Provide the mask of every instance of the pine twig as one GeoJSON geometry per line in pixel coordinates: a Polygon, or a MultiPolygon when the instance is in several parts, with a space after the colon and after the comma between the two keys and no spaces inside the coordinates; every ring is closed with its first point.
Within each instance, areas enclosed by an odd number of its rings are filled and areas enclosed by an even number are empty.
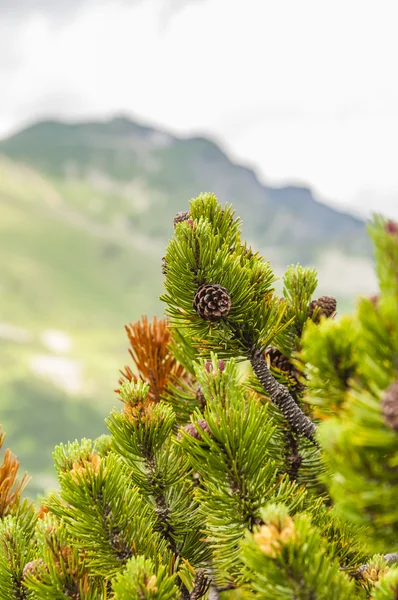
{"type": "Polygon", "coordinates": [[[217,588],[217,592],[220,593],[226,591],[228,591],[233,590],[237,588],[236,584],[231,583],[221,587],[217,588]]]}
{"type": "Polygon", "coordinates": [[[199,569],[195,577],[194,585],[193,589],[190,594],[189,600],[200,600],[207,592],[210,586],[210,580],[202,569],[199,569]]]}
{"type": "Polygon", "coordinates": [[[298,475],[299,470],[302,462],[302,458],[299,452],[298,440],[290,428],[285,434],[285,439],[287,444],[286,453],[286,460],[288,465],[288,469],[287,473],[292,481],[297,481],[298,475]]]}
{"type": "Polygon", "coordinates": [[[318,445],[314,438],[316,431],[316,426],[303,412],[297,404],[286,387],[282,384],[278,382],[269,370],[263,352],[253,346],[250,352],[250,361],[254,371],[260,382],[269,395],[270,399],[281,411],[289,423],[293,431],[304,436],[314,443],[314,445],[318,445]]]}
{"type": "Polygon", "coordinates": [[[189,592],[185,585],[181,584],[182,585],[179,585],[181,593],[180,598],[180,600],[190,600],[191,597],[189,592]]]}
{"type": "Polygon", "coordinates": [[[209,591],[209,597],[208,595],[209,600],[220,600],[220,594],[223,592],[233,590],[237,588],[236,584],[227,584],[227,585],[220,587],[216,587],[213,585],[210,586],[209,591]]]}
{"type": "Polygon", "coordinates": [[[174,535],[175,533],[170,521],[170,517],[171,511],[167,504],[165,496],[162,492],[157,489],[156,476],[156,467],[154,455],[150,453],[144,458],[147,474],[148,482],[152,488],[152,495],[155,501],[155,512],[157,516],[158,524],[158,530],[166,541],[173,554],[178,554],[178,550],[174,535]]]}

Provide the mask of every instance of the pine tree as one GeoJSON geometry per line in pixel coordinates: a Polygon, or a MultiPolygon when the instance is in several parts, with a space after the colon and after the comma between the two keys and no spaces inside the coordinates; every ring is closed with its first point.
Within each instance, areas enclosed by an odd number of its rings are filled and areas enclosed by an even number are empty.
{"type": "Polygon", "coordinates": [[[398,250],[398,225],[377,216],[371,225],[380,289],[378,297],[360,299],[355,314],[336,319],[336,300],[326,296],[316,297],[317,272],[294,264],[284,274],[282,299],[274,291],[275,276],[269,263],[241,240],[240,223],[230,206],[221,207],[214,195],[204,194],[191,201],[189,210],[176,215],[173,234],[162,262],[165,284],[166,319],[146,319],[126,326],[132,363],[122,370],[117,391],[122,409],[112,411],[107,420],[109,434],[94,441],[85,439],[58,446],[53,453],[60,488],[45,499],[39,509],[20,497],[27,478],[17,481],[17,460],[7,451],[0,472],[0,599],[55,600],[135,600],[264,599],[330,600],[359,599],[393,600],[398,598],[398,250]]]}

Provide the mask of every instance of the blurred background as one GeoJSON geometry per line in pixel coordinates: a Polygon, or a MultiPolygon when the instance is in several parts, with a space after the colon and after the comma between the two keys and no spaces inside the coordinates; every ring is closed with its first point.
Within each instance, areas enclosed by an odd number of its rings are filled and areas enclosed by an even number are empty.
{"type": "Polygon", "coordinates": [[[339,314],[351,310],[358,294],[372,294],[376,289],[371,247],[366,234],[366,220],[374,210],[398,219],[398,172],[397,167],[398,111],[396,1],[237,0],[0,0],[0,421],[8,434],[7,442],[33,477],[31,495],[54,486],[51,451],[58,442],[105,433],[104,417],[118,401],[113,391],[117,385],[118,369],[129,363],[124,325],[145,313],[162,315],[163,307],[157,298],[162,289],[161,258],[172,231],[173,214],[188,207],[189,199],[204,191],[214,192],[222,203],[232,202],[243,222],[244,236],[270,260],[276,272],[281,275],[286,265],[297,262],[319,268],[319,292],[337,296],[339,314]]]}

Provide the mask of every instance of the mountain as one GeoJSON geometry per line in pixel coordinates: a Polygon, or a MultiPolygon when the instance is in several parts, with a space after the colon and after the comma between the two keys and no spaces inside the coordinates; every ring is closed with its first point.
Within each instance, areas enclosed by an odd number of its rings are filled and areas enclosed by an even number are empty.
{"type": "Polygon", "coordinates": [[[218,145],[208,139],[199,137],[179,138],[168,133],[140,125],[122,116],[105,122],[65,123],[53,121],[36,123],[0,143],[0,152],[13,159],[25,163],[62,182],[83,182],[94,192],[106,196],[107,204],[114,206],[107,214],[114,218],[116,210],[115,196],[125,199],[122,216],[131,226],[144,231],[163,244],[170,232],[167,226],[174,213],[186,205],[189,198],[194,197],[202,191],[212,191],[223,201],[232,202],[245,225],[245,233],[263,249],[268,249],[283,262],[295,260],[312,262],[319,253],[338,247],[341,251],[359,255],[370,252],[363,221],[355,217],[338,211],[315,200],[310,189],[305,187],[268,187],[261,184],[253,171],[233,162],[218,145]],[[161,218],[154,219],[154,214],[161,218]]]}
{"type": "Polygon", "coordinates": [[[172,231],[173,214],[188,207],[188,200],[203,191],[213,191],[222,202],[231,202],[242,219],[244,236],[264,253],[279,273],[287,263],[296,262],[319,265],[322,292],[337,293],[341,309],[348,306],[354,292],[371,290],[373,284],[369,245],[363,221],[318,202],[308,187],[269,187],[262,184],[252,170],[233,162],[215,142],[202,137],[181,138],[121,117],[104,122],[67,123],[56,121],[38,122],[0,142],[0,396],[1,418],[12,448],[17,451],[24,467],[37,474],[35,492],[51,484],[46,475],[52,464],[51,453],[54,443],[83,435],[96,436],[104,431],[103,419],[117,399],[113,391],[117,384],[118,369],[128,362],[127,343],[123,330],[124,324],[145,314],[161,314],[163,307],[157,299],[162,287],[161,258],[172,231]]]}

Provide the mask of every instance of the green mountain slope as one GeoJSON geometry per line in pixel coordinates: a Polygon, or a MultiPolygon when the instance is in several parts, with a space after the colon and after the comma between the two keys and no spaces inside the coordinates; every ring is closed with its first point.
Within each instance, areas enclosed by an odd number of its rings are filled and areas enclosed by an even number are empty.
{"type": "Polygon", "coordinates": [[[151,240],[131,237],[116,229],[98,225],[65,201],[52,181],[24,166],[16,165],[3,157],[0,161],[0,346],[1,350],[0,379],[0,420],[8,434],[9,442],[22,460],[23,466],[34,472],[52,467],[51,452],[56,442],[84,435],[97,435],[104,430],[103,419],[109,407],[117,402],[113,390],[117,382],[118,370],[127,358],[127,345],[123,331],[124,324],[146,312],[152,314],[160,312],[157,297],[161,289],[160,257],[146,250],[151,240]],[[69,336],[71,349],[65,352],[45,343],[45,333],[53,331],[69,336]]]}
{"type": "MultiPolygon", "coordinates": [[[[74,207],[68,196],[79,198],[79,194],[37,173],[26,167],[20,167],[3,159],[0,163],[1,218],[0,229],[1,270],[3,285],[3,318],[21,319],[27,314],[48,323],[53,319],[70,322],[72,317],[78,326],[88,323],[98,325],[98,318],[107,326],[121,321],[116,317],[121,312],[127,317],[132,303],[149,302],[148,309],[152,311],[156,304],[156,299],[147,301],[149,285],[156,292],[161,288],[156,266],[158,254],[148,238],[144,236],[139,237],[116,226],[112,228],[91,218],[90,214],[74,207]]],[[[88,190],[84,190],[86,201],[90,196],[88,190]]],[[[100,195],[96,194],[96,199],[100,200],[100,195]]]]}
{"type": "Polygon", "coordinates": [[[52,464],[51,451],[56,442],[84,435],[94,436],[104,432],[103,418],[117,401],[114,393],[120,368],[128,361],[127,345],[122,326],[144,314],[160,314],[164,309],[157,299],[162,287],[161,260],[175,213],[186,208],[188,200],[202,191],[213,191],[224,201],[232,202],[245,221],[245,234],[273,263],[279,272],[284,264],[298,261],[319,264],[323,270],[324,291],[335,291],[341,299],[340,310],[354,290],[338,289],[335,274],[339,267],[338,257],[349,258],[355,272],[363,282],[370,272],[369,247],[363,222],[317,202],[307,188],[271,188],[263,186],[251,170],[233,163],[215,143],[203,138],[181,139],[122,118],[109,121],[74,124],[43,122],[32,125],[0,143],[0,420],[8,434],[8,441],[30,472],[40,473],[35,491],[48,485],[45,474],[52,464]]]}

